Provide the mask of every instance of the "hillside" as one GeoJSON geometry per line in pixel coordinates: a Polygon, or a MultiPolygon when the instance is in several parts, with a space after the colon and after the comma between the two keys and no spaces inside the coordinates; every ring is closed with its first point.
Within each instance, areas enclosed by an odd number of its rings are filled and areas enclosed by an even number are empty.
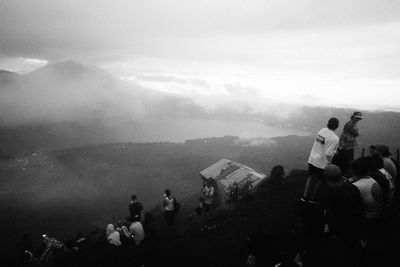
{"type": "Polygon", "coordinates": [[[170,188],[179,199],[197,197],[201,188],[199,172],[222,158],[227,158],[252,167],[268,175],[274,165],[285,162],[284,166],[287,171],[293,168],[305,168],[305,152],[307,138],[301,138],[303,145],[288,147],[282,141],[265,145],[251,146],[235,143],[235,138],[221,138],[217,143],[196,145],[165,143],[141,144],[126,143],[97,145],[47,153],[37,152],[21,157],[0,161],[0,188],[1,210],[7,215],[1,222],[0,229],[9,229],[1,233],[3,241],[17,237],[20,231],[28,231],[37,236],[44,232],[65,238],[70,234],[79,230],[84,231],[95,225],[101,226],[118,218],[124,218],[127,213],[127,204],[132,193],[137,193],[147,211],[160,204],[160,199],[165,188],[170,188]],[[30,224],[24,224],[28,219],[30,224]]]}

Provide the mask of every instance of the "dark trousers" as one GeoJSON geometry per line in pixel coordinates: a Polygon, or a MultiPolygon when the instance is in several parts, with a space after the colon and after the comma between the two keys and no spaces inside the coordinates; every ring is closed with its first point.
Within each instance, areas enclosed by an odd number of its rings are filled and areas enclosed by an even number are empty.
{"type": "Polygon", "coordinates": [[[324,173],[324,169],[319,168],[314,166],[315,165],[309,164],[308,163],[309,167],[309,175],[311,176],[315,176],[319,179],[322,180],[324,176],[323,177],[324,173]]]}

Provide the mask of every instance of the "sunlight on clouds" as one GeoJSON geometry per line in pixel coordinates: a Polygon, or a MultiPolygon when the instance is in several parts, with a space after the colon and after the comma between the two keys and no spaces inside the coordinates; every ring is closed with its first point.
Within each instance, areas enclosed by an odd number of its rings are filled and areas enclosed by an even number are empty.
{"type": "Polygon", "coordinates": [[[17,57],[19,58],[6,58],[0,59],[0,69],[3,69],[23,74],[30,72],[36,69],[44,66],[48,64],[48,61],[44,59],[17,57]]]}

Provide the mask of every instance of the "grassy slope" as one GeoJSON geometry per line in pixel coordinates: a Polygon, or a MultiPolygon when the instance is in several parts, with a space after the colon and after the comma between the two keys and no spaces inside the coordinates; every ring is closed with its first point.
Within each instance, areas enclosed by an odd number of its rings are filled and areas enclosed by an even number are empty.
{"type": "Polygon", "coordinates": [[[266,182],[262,184],[252,198],[242,202],[236,207],[229,210],[220,210],[209,216],[199,221],[188,222],[181,236],[159,244],[160,256],[154,264],[159,266],[164,262],[173,262],[179,265],[202,266],[243,266],[248,254],[245,237],[251,233],[261,231],[269,233],[274,237],[278,246],[290,257],[294,256],[298,245],[298,240],[295,235],[298,218],[297,213],[297,205],[306,177],[306,171],[297,171],[288,178],[288,183],[283,185],[270,184],[266,182]]]}

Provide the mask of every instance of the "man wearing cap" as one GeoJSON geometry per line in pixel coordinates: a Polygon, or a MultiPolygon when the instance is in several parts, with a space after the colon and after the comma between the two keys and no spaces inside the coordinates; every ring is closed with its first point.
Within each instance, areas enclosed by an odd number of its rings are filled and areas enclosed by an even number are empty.
{"type": "Polygon", "coordinates": [[[344,154],[343,166],[340,166],[343,173],[346,173],[349,169],[350,162],[354,161],[354,151],[357,145],[357,141],[356,139],[359,135],[359,130],[357,124],[362,118],[362,113],[356,110],[352,115],[350,120],[344,126],[343,131],[340,137],[339,142],[339,148],[340,152],[344,154]]]}

